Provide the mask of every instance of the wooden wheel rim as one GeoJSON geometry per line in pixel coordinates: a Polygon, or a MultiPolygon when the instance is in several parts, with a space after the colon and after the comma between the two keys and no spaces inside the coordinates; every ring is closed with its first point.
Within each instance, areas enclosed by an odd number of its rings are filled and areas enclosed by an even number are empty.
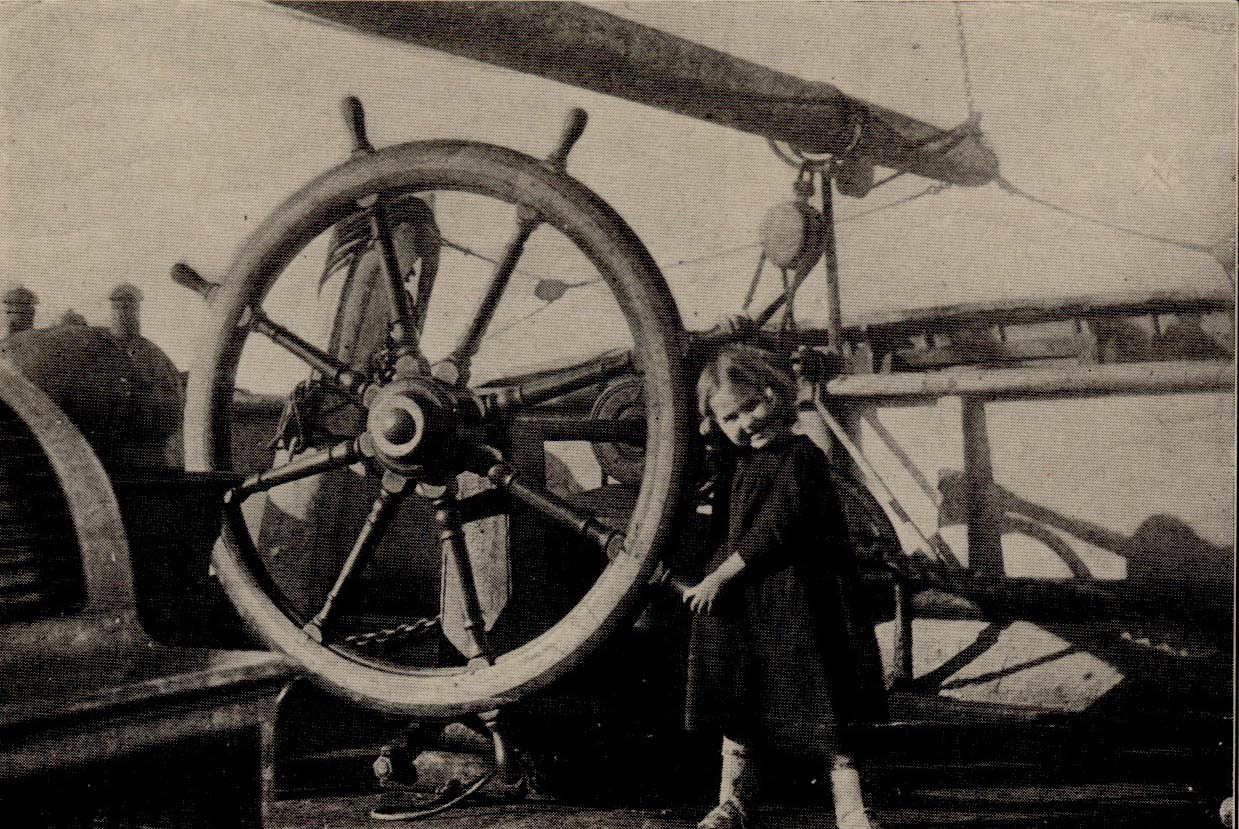
{"type": "Polygon", "coordinates": [[[647,470],[627,532],[627,553],[614,560],[577,606],[546,632],[479,669],[397,669],[350,657],[312,641],[280,610],[247,567],[235,540],[225,530],[215,548],[213,562],[221,583],[246,620],[272,646],[300,661],[321,684],[353,701],[402,715],[445,717],[493,709],[543,687],[581,662],[630,614],[657,562],[657,553],[670,537],[680,504],[689,433],[688,387],[683,364],[683,330],[676,307],[652,258],[625,222],[600,198],[573,179],[528,156],[504,148],[468,142],[423,142],[390,147],[371,155],[359,155],[313,180],[278,207],[253,233],[235,255],[212,307],[207,334],[189,381],[186,410],[186,457],[190,470],[219,470],[230,466],[229,410],[238,364],[246,335],[237,325],[246,306],[261,301],[285,267],[306,244],[357,207],[356,200],[380,191],[457,190],[526,205],[567,237],[591,260],[607,283],[627,321],[647,384],[647,470]]]}

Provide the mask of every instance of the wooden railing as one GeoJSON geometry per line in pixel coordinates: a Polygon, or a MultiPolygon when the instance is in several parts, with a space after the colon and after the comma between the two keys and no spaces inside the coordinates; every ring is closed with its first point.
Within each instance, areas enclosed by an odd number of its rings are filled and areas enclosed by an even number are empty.
{"type": "MultiPolygon", "coordinates": [[[[981,598],[981,609],[992,611],[1012,596],[1015,582],[1005,576],[1001,538],[1005,517],[992,493],[998,488],[993,476],[987,406],[991,401],[1090,398],[1111,395],[1145,395],[1234,391],[1236,367],[1232,360],[1179,360],[1108,365],[1063,365],[1020,368],[954,368],[943,371],[848,375],[827,382],[819,402],[826,408],[834,407],[846,423],[877,422],[870,414],[877,408],[923,405],[951,396],[960,399],[963,444],[962,501],[953,507],[962,514],[967,532],[969,578],[956,581],[977,595],[963,594],[971,599],[981,598]]],[[[912,681],[914,595],[929,586],[942,590],[945,584],[914,577],[896,578],[894,682],[904,686],[912,681]]],[[[892,520],[908,522],[906,512],[893,498],[880,496],[871,467],[865,459],[854,454],[859,451],[853,434],[849,449],[878,500],[892,510],[892,520]]],[[[876,428],[875,433],[931,498],[935,494],[892,436],[876,428]]],[[[1113,601],[1095,608],[1100,614],[1117,605],[1113,601]]],[[[1017,617],[1021,610],[1009,608],[1017,617]]],[[[923,538],[927,531],[916,529],[923,538]]]]}

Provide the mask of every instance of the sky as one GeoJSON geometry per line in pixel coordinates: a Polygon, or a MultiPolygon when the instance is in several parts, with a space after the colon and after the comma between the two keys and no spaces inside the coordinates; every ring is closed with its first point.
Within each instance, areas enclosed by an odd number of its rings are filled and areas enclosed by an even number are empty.
{"type": "MultiPolygon", "coordinates": [[[[569,106],[584,106],[592,119],[570,162],[571,172],[616,206],[661,264],[688,326],[705,327],[738,308],[757,258],[752,247],[695,264],[673,264],[749,244],[766,209],[789,197],[792,175],[757,137],[436,52],[361,36],[258,3],[79,2],[0,5],[0,217],[0,283],[22,282],[42,296],[38,324],[49,324],[70,306],[98,323],[106,319],[106,294],[117,281],[131,281],[145,291],[144,332],[187,369],[201,315],[192,297],[167,279],[168,267],[181,260],[218,279],[236,246],[266,213],[309,178],[345,158],[350,145],[338,112],[341,97],[357,93],[367,105],[371,137],[379,145],[423,138],[462,137],[545,155],[569,106]]],[[[961,8],[974,106],[1007,179],[1038,196],[1137,230],[1223,247],[1235,234],[1235,16],[1232,4],[1058,4],[964,3],[961,8]]],[[[928,181],[907,175],[859,200],[839,197],[837,211],[845,320],[882,310],[958,301],[1169,288],[1214,290],[1230,286],[1223,269],[1207,255],[1093,226],[1015,198],[996,187],[955,188],[852,220],[848,217],[922,191],[928,181]]],[[[636,3],[603,5],[608,10],[948,127],[969,114],[953,3],[636,3]]],[[[597,286],[573,291],[553,309],[505,335],[514,347],[531,330],[571,324],[606,299],[597,286]]],[[[271,296],[272,312],[288,309],[294,326],[323,327],[309,299],[271,296]]],[[[540,307],[528,284],[504,300],[497,328],[540,307]]],[[[824,319],[820,277],[807,282],[796,309],[808,321],[824,319]]],[[[449,256],[466,292],[485,270],[449,256]]],[[[477,235],[475,249],[494,255],[504,236],[477,235]]],[[[778,274],[766,273],[759,295],[774,295],[778,274]]],[[[472,303],[455,296],[443,309],[472,303]]]]}

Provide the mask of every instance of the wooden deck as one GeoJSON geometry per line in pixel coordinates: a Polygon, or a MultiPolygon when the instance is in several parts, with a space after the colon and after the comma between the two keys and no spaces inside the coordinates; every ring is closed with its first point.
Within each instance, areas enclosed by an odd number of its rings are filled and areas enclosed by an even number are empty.
{"type": "MultiPolygon", "coordinates": [[[[1192,794],[1177,787],[1133,789],[1116,785],[1111,787],[925,790],[902,806],[884,802],[874,811],[882,826],[933,829],[956,827],[1019,829],[1129,827],[1198,827],[1212,829],[1222,826],[1218,818],[1192,800],[1192,794]]],[[[468,806],[412,824],[437,829],[692,829],[706,808],[685,806],[654,808],[597,808],[536,799],[517,804],[468,806]]],[[[351,829],[399,824],[368,820],[367,814],[374,802],[373,796],[277,801],[268,816],[269,829],[300,829],[311,826],[326,829],[351,829]]],[[[835,825],[830,807],[776,807],[763,810],[761,825],[770,829],[830,829],[835,825]]]]}
{"type": "MultiPolygon", "coordinates": [[[[1220,829],[1217,809],[1226,793],[1230,770],[1230,720],[1227,716],[1157,712],[1066,716],[949,701],[939,697],[898,694],[894,698],[896,721],[864,731],[861,760],[875,813],[883,826],[934,829],[953,827],[1100,829],[1114,827],[1168,827],[1220,829]]],[[[691,829],[708,809],[713,780],[699,774],[708,761],[668,734],[640,753],[622,758],[593,757],[579,787],[560,787],[557,798],[536,794],[519,803],[482,802],[419,822],[433,829],[602,829],[691,829]]],[[[287,785],[268,815],[271,829],[313,826],[337,829],[391,825],[367,819],[378,798],[366,779],[371,753],[353,752],[350,761],[327,768],[326,758],[320,759],[318,779],[311,781],[304,764],[298,775],[306,785],[287,785]]],[[[807,768],[780,768],[764,786],[770,803],[762,814],[762,827],[834,827],[828,787],[807,768]]]]}

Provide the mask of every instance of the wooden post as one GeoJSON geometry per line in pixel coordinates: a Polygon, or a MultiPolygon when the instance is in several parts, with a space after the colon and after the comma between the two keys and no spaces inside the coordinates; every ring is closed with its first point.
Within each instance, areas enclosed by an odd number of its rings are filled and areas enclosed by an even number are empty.
{"type": "MultiPolygon", "coordinates": [[[[503,631],[503,635],[514,638],[500,640],[506,647],[524,641],[548,628],[555,620],[551,598],[547,593],[548,586],[554,575],[554,569],[547,556],[547,531],[544,520],[535,511],[514,499],[509,512],[508,541],[511,559],[512,596],[509,603],[508,623],[513,629],[503,631]]],[[[544,437],[537,428],[514,424],[510,431],[509,455],[519,480],[541,492],[546,488],[546,471],[544,437]]]]}
{"type": "Polygon", "coordinates": [[[823,173],[821,187],[822,212],[825,228],[825,243],[823,255],[827,288],[826,298],[827,310],[827,327],[831,346],[842,350],[841,296],[840,291],[834,215],[833,214],[833,195],[834,179],[829,173],[823,173]]]}
{"type": "Polygon", "coordinates": [[[906,688],[913,680],[913,622],[914,612],[912,602],[912,588],[905,582],[899,579],[894,582],[895,615],[894,620],[894,662],[891,680],[891,689],[906,688]]]}
{"type": "Polygon", "coordinates": [[[967,527],[969,568],[990,575],[1001,575],[1005,572],[1001,542],[1000,515],[990,496],[993,480],[992,462],[984,399],[964,395],[960,398],[963,441],[963,469],[967,484],[967,527]]]}

